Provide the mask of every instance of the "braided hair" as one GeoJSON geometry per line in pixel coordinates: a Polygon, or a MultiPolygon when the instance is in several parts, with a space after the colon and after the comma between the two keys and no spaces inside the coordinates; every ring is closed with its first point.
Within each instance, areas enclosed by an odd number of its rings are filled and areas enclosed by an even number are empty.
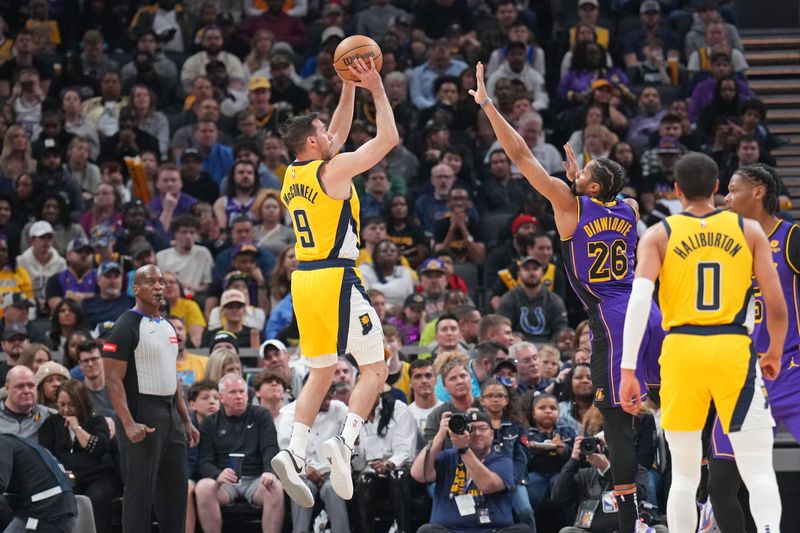
{"type": "Polygon", "coordinates": [[[627,177],[624,168],[618,163],[608,158],[598,158],[593,160],[592,177],[603,187],[599,199],[606,202],[613,201],[623,188],[627,180],[627,177]]]}
{"type": "Polygon", "coordinates": [[[765,210],[771,215],[778,216],[780,209],[778,194],[779,184],[779,177],[774,169],[767,165],[760,163],[755,163],[738,168],[735,173],[754,184],[764,186],[766,191],[762,200],[762,204],[765,210]]]}

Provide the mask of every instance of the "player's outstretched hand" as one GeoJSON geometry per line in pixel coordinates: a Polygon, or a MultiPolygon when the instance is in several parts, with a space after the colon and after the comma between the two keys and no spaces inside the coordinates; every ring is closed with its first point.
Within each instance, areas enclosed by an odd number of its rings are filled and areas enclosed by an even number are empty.
{"type": "Polygon", "coordinates": [[[371,56],[368,63],[362,58],[358,58],[348,66],[351,72],[359,81],[354,82],[357,87],[361,87],[372,92],[383,89],[382,81],[378,71],[375,67],[374,60],[371,56]]]}
{"type": "Polygon", "coordinates": [[[641,392],[638,380],[633,370],[626,369],[622,369],[621,373],[620,392],[620,398],[621,406],[624,411],[632,415],[637,415],[641,407],[641,392]]]}
{"type": "Polygon", "coordinates": [[[566,172],[566,176],[570,182],[574,182],[577,178],[580,170],[578,167],[574,152],[570,144],[566,143],[564,146],[565,153],[567,158],[567,162],[561,162],[566,172]]]}
{"type": "Polygon", "coordinates": [[[468,90],[469,94],[473,96],[477,104],[482,104],[488,97],[484,81],[484,68],[481,62],[478,62],[476,66],[476,72],[477,88],[468,90]]]}
{"type": "Polygon", "coordinates": [[[772,380],[776,379],[780,371],[781,361],[781,355],[774,356],[766,354],[759,357],[759,363],[762,374],[766,379],[772,380]]]}

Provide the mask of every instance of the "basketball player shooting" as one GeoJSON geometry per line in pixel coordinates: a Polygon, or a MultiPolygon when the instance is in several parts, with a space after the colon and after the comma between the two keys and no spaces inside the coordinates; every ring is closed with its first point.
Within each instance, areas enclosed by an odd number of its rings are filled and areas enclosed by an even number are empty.
{"type": "Polygon", "coordinates": [[[332,382],[338,355],[351,353],[360,367],[360,378],[351,395],[348,414],[340,434],[320,444],[318,449],[331,465],[330,481],[334,490],[343,499],[352,499],[353,489],[350,464],[354,443],[389,373],[384,358],[382,327],[367,296],[355,261],[359,253],[359,201],[352,179],[378,164],[399,141],[392,109],[373,59],[356,58],[349,66],[349,74],[358,81],[345,81],[339,103],[331,119],[330,129],[314,113],[291,118],[282,127],[282,139],[296,157],[286,172],[280,197],[291,215],[297,240],[296,251],[299,266],[292,276],[291,291],[300,334],[300,346],[310,368],[308,380],[297,400],[289,447],[276,454],[271,463],[286,492],[300,506],[313,507],[314,498],[304,476],[309,433],[325,395],[332,382]],[[338,153],[348,136],[352,121],[356,86],[371,91],[376,108],[377,135],[352,153],[338,153]]]}

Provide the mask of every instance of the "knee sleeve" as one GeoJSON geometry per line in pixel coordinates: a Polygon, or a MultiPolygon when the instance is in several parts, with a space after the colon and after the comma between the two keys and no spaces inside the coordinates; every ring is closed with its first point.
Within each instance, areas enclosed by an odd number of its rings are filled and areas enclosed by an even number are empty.
{"type": "Polygon", "coordinates": [[[729,434],[739,472],[748,490],[751,511],[759,533],[779,533],[782,506],[776,478],[772,462],[772,454],[773,434],[771,429],[766,428],[742,432],[733,432],[729,434]]]}

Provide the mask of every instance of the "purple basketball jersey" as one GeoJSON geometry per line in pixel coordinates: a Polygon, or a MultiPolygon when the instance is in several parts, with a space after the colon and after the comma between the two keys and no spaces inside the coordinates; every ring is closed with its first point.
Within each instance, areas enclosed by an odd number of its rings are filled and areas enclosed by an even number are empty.
{"type": "Polygon", "coordinates": [[[573,287],[587,309],[591,312],[596,304],[630,295],[634,272],[634,261],[637,238],[636,226],[637,222],[634,209],[624,202],[616,201],[604,204],[587,196],[579,196],[580,213],[578,225],[571,239],[564,242],[564,258],[568,276],[573,287]]]}

